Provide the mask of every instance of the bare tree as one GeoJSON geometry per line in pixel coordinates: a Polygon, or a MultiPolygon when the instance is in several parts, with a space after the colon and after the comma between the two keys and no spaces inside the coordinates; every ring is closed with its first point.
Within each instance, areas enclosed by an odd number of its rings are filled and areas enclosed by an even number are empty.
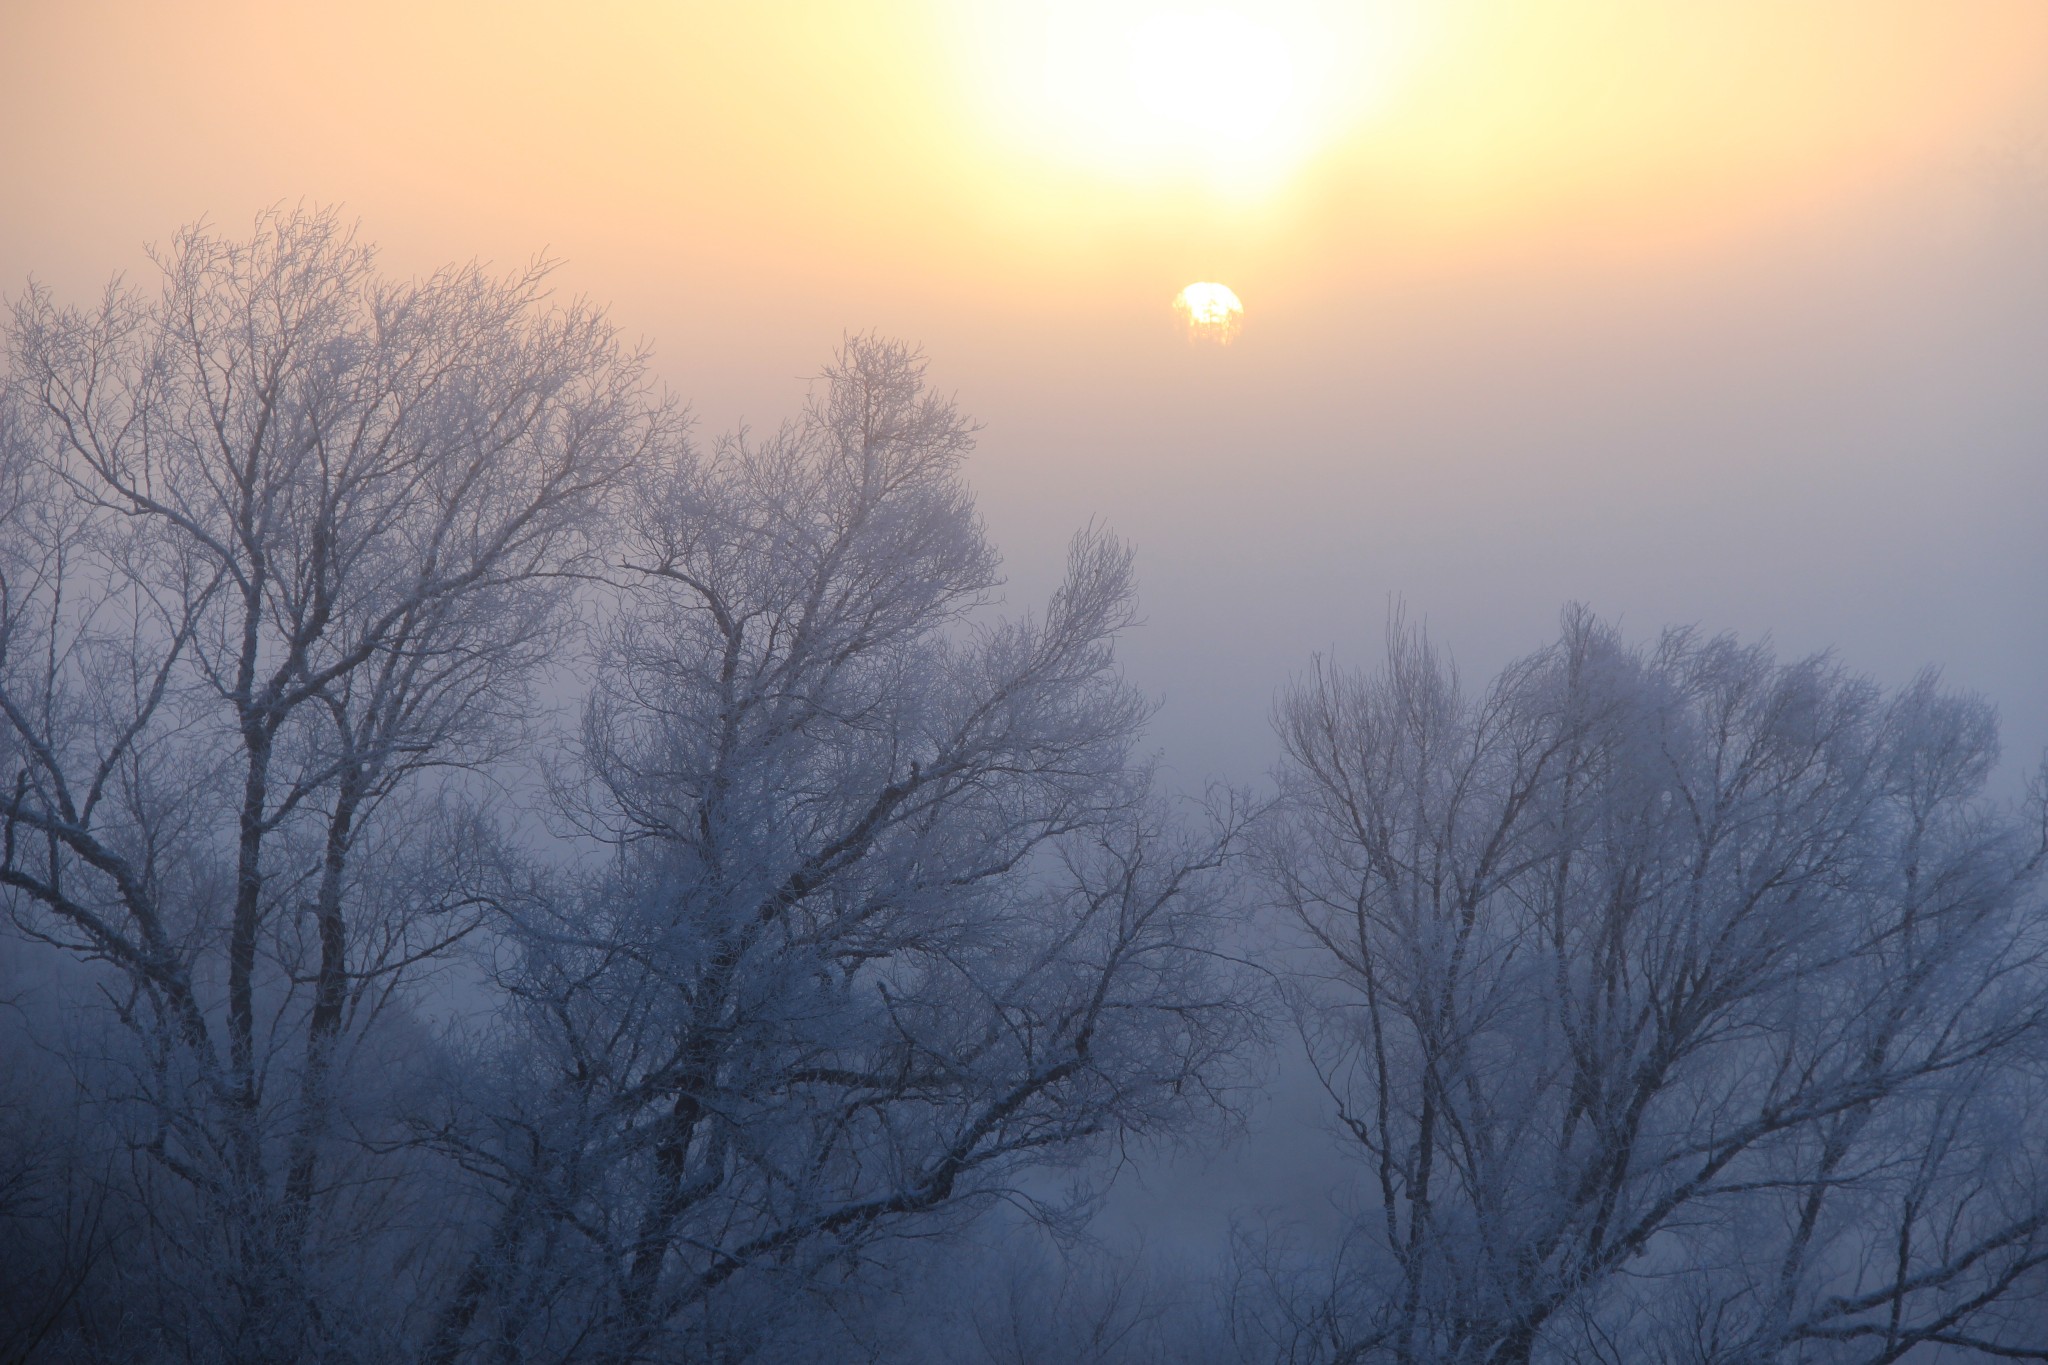
{"type": "Polygon", "coordinates": [[[1268,867],[1310,944],[1294,996],[1304,1036],[1369,1193],[1335,1283],[1296,1302],[1296,1358],[1353,1361],[1889,1361],[1936,1344],[2022,1359],[2046,1359],[2042,1268],[2048,1253],[2040,903],[2041,792],[2017,815],[1981,796],[1997,747],[1988,705],[1942,691],[1930,676],[1892,695],[1821,657],[1781,665],[1764,649],[1677,631],[1643,652],[1576,610],[1557,644],[1512,666],[1475,698],[1417,632],[1395,628],[1385,670],[1371,678],[1320,668],[1280,702],[1285,812],[1262,845],[1268,867]]]}
{"type": "Polygon", "coordinates": [[[449,773],[489,760],[516,731],[533,668],[557,645],[564,595],[623,476],[677,439],[677,415],[649,395],[642,364],[593,308],[547,302],[542,265],[497,280],[474,266],[391,282],[332,212],[267,213],[247,241],[192,227],[156,258],[163,284],[153,297],[113,285],[95,309],[65,309],[32,285],[11,313],[4,472],[11,496],[0,537],[1,879],[17,924],[34,937],[104,966],[112,1005],[139,1044],[125,1096],[134,1136],[166,1190],[153,1212],[157,1251],[189,1278],[174,1336],[230,1359],[291,1359],[375,1323],[321,1305],[319,1219],[365,1196],[364,1171],[333,1169],[350,1046],[368,1037],[407,968],[431,959],[479,922],[464,867],[489,841],[449,773]]]}
{"type": "Polygon", "coordinates": [[[500,1139],[462,1154],[502,1187],[500,1208],[444,1318],[430,1358],[733,1359],[751,1349],[781,1303],[856,1275],[864,1246],[1025,1191],[1019,1173],[1108,1140],[1161,1130],[1219,1099],[1249,1018],[1233,970],[1206,952],[1225,906],[1220,875],[1238,820],[1226,811],[1209,833],[1182,833],[1162,810],[1131,750],[1147,708],[1113,670],[1112,638],[1131,618],[1130,555],[1103,534],[1082,534],[1044,617],[986,621],[997,566],[957,472],[972,429],[923,383],[923,361],[898,343],[850,340],[800,420],[759,443],[738,436],[666,473],[637,501],[619,602],[600,636],[572,811],[612,853],[603,872],[518,914],[519,962],[505,976],[528,1040],[519,1106],[498,1113],[500,1139]]]}

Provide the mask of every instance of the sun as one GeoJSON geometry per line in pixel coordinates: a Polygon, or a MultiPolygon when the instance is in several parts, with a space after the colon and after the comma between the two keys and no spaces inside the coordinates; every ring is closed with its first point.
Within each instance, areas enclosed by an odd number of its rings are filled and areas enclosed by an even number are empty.
{"type": "Polygon", "coordinates": [[[1198,282],[1187,285],[1174,300],[1174,309],[1183,318],[1191,340],[1224,345],[1235,339],[1241,329],[1244,312],[1241,300],[1228,286],[1213,282],[1198,282]]]}

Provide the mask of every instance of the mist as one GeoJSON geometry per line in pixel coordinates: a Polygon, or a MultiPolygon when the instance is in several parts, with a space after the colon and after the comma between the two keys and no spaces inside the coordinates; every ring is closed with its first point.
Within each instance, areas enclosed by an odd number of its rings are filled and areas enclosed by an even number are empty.
{"type": "MultiPolygon", "coordinates": [[[[1341,858],[1299,833],[1340,806],[1287,720],[1343,692],[1402,697],[1390,658],[1472,696],[1559,659],[1617,676],[1599,743],[1630,754],[1699,720],[1670,697],[1785,688],[1812,655],[1857,679],[1799,704],[1842,709],[1872,771],[1911,732],[1979,785],[1928,797],[1951,831],[2000,814],[1957,878],[1987,885],[1940,952],[2038,984],[2039,878],[1982,850],[2023,843],[2048,736],[2048,383],[2048,31],[2038,9],[1880,4],[1861,17],[1745,4],[1696,22],[1577,0],[1510,18],[1473,3],[1384,7],[1415,50],[1364,63],[1388,82],[1256,187],[1083,157],[1003,100],[1004,16],[924,4],[731,12],[692,6],[366,8],[350,20],[221,3],[178,17],[91,5],[0,13],[0,44],[20,69],[0,92],[0,293],[90,308],[115,273],[149,298],[181,228],[243,241],[271,215],[320,215],[375,247],[379,278],[418,283],[452,261],[499,280],[547,262],[531,307],[587,308],[614,328],[661,455],[679,471],[671,505],[747,522],[745,458],[867,362],[959,414],[960,448],[930,497],[973,502],[941,531],[963,616],[933,610],[917,650],[965,622],[1040,621],[1084,579],[1099,609],[1133,716],[1096,695],[1086,737],[1033,720],[1073,768],[1143,813],[1090,816],[1096,851],[1185,867],[1192,888],[1158,951],[1247,967],[1181,1043],[1134,1030],[1131,1093],[1043,1119],[1071,1144],[1042,1168],[1025,1158],[934,1222],[761,1277],[662,1319],[652,1284],[721,1278],[803,1219],[703,1252],[683,1225],[610,1244],[616,1282],[528,1265],[461,1300],[492,1242],[493,1195],[461,1183],[454,1117],[405,1174],[456,1239],[426,1261],[377,1240],[405,1219],[365,1213],[333,1303],[370,1302],[359,1278],[416,1265],[413,1304],[381,1346],[304,1335],[293,1359],[404,1349],[430,1360],[482,1359],[489,1322],[508,1359],[580,1359],[560,1325],[516,1326],[519,1285],[588,1316],[593,1359],[1221,1360],[1808,1359],[1862,1360],[1812,1306],[1863,1292],[1819,1270],[1772,1300],[1737,1248],[1645,1233],[1645,1262],[1715,1258],[1728,1336],[1683,1338],[1659,1302],[1584,1297],[1490,1338],[1400,1317],[1387,1269],[1356,1249],[1378,1193],[1338,1116],[1328,1038],[1348,977],[1314,954],[1314,907],[1342,900],[1341,858]],[[1192,279],[1226,280],[1246,302],[1242,335],[1225,348],[1183,336],[1169,302],[1192,279]],[[1070,1340],[1024,1341],[1034,1294],[1126,1343],[1085,1358],[1070,1340]],[[1743,666],[1657,652],[1671,629],[1772,652],[1743,666]],[[982,534],[1001,570],[977,579],[982,534]]],[[[546,998],[546,953],[672,874],[647,864],[537,891],[464,966],[426,969],[399,1023],[364,1022],[354,1066],[433,1056],[391,1083],[417,1136],[438,1096],[483,1130],[569,1121],[512,1103],[574,1030],[490,1052],[499,998],[546,998]]],[[[590,657],[566,646],[542,668],[538,732],[569,736],[491,798],[534,849],[448,835],[503,905],[520,856],[551,863],[599,827],[663,829],[589,737],[590,657]],[[576,762],[613,803],[535,814],[576,762]]],[[[50,929],[19,885],[0,989],[23,1019],[11,1138],[43,1160],[115,1088],[44,1122],[22,1097],[114,1033],[81,1005],[111,958],[50,929]]],[[[2037,1150],[2039,1021],[1995,990],[1945,978],[1915,1026],[1999,1037],[1998,1066],[1956,1109],[2018,1133],[1987,1190],[2037,1150]]],[[[605,622],[616,669],[667,608],[639,607],[608,544],[689,545],[688,515],[654,531],[630,499],[556,570],[606,584],[562,619],[605,622]]],[[[1951,1340],[1930,1327],[1913,1361],[2041,1351],[2048,1246],[2030,1230],[1990,1313],[1951,1340]]],[[[132,1360],[150,1330],[199,1359],[258,1358],[277,1343],[162,1312],[154,1325],[9,1336],[23,1360],[132,1360]]],[[[1042,881],[999,892],[1049,925],[1110,882],[1071,849],[1063,891],[1031,857],[1075,833],[1051,813],[1011,814],[1012,859],[1042,881]]],[[[1915,1125],[1959,1060],[1930,1053],[1886,1095],[1908,1153],[1949,1151],[1915,1125]]],[[[853,740],[830,761],[892,793],[951,750],[874,756],[853,740]]],[[[1546,1009],[1503,967],[1473,1032],[1546,1009]]],[[[564,1144],[630,1186],[629,1140],[580,1127],[564,1144]]],[[[429,868],[426,816],[390,835],[394,868],[429,868]]],[[[1810,977],[1844,999],[1871,988],[1848,950],[1810,977]]],[[[1895,850],[1846,813],[1830,832],[1885,867],[1895,850]]],[[[1893,1230],[1867,1209],[1869,1233],[1839,1233],[1831,1274],[1893,1230]]],[[[1744,1025],[1804,1037],[1793,1005],[1772,1002],[1744,1025]]],[[[617,684],[635,703],[700,677],[686,659],[666,681],[617,684]]],[[[1483,1280],[1447,1241],[1440,1284],[1483,1280]]],[[[21,495],[25,516],[54,505],[68,474],[21,495]]],[[[1603,813],[1663,786],[1617,777],[1603,813]]],[[[903,851],[864,878],[923,877],[903,851]]],[[[1532,683],[1513,714],[1554,720],[1532,683]]],[[[365,1150],[404,1145],[372,1114],[365,1150]]],[[[980,962],[962,980],[1023,986],[980,962]]],[[[1483,751],[1484,720],[1446,732],[1483,751]]],[[[303,1023],[283,983],[274,1019],[303,1023]]],[[[1542,857],[1591,856],[1559,835],[1542,857]]]]}

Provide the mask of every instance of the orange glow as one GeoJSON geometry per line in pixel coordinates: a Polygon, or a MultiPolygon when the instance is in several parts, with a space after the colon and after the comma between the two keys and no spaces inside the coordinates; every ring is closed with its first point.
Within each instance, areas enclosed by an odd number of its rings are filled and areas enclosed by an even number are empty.
{"type": "MultiPolygon", "coordinates": [[[[232,223],[275,201],[341,201],[405,269],[476,253],[508,263],[546,247],[575,264],[579,289],[709,331],[816,313],[821,326],[908,326],[907,313],[971,298],[991,315],[1070,332],[1116,314],[1142,321],[1178,283],[1218,273],[1259,294],[1264,318],[1357,288],[1564,250],[1599,260],[1690,251],[1963,163],[2048,124],[2048,7],[2029,0],[1815,0],[1646,5],[1628,0],[1047,0],[876,0],[862,4],[601,2],[568,10],[527,0],[417,5],[365,0],[346,9],[233,2],[145,8],[87,1],[16,8],[0,25],[8,49],[43,54],[0,86],[0,139],[15,192],[0,197],[0,271],[85,284],[202,213],[232,223]]],[[[698,344],[665,325],[662,350],[698,344]]]]}
{"type": "Polygon", "coordinates": [[[1285,184],[1313,157],[1391,96],[1398,75],[1417,55],[1412,4],[1365,6],[1318,0],[1270,0],[1257,4],[1160,4],[1153,0],[1056,0],[1043,4],[966,8],[957,40],[976,100],[996,139],[1026,157],[1069,166],[1122,186],[1192,183],[1231,200],[1264,195],[1285,184]]]}

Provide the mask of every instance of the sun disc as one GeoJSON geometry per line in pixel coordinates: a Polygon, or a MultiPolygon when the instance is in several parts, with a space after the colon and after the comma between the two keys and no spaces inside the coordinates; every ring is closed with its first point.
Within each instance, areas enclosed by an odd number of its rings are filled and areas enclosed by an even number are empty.
{"type": "Polygon", "coordinates": [[[1174,309],[1182,317],[1191,339],[1220,345],[1227,344],[1235,338],[1241,329],[1244,310],[1241,300],[1228,286],[1213,282],[1198,282],[1187,285],[1174,300],[1174,309]]]}

